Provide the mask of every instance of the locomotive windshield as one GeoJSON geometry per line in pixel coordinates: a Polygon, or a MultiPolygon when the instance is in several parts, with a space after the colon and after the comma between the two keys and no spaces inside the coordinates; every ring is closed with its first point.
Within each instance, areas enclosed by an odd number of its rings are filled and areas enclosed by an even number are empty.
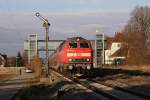
{"type": "Polygon", "coordinates": [[[69,43],[69,48],[77,48],[78,47],[77,43],[71,42],[73,43],[69,43]]]}
{"type": "Polygon", "coordinates": [[[89,48],[89,47],[88,43],[80,43],[80,48],[89,48]]]}

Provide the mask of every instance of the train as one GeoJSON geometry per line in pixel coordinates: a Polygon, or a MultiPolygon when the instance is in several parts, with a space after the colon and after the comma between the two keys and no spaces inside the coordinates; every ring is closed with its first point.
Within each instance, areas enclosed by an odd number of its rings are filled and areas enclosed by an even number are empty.
{"type": "Polygon", "coordinates": [[[90,40],[85,39],[81,37],[71,37],[73,38],[68,38],[60,44],[54,53],[50,56],[48,60],[49,62],[49,67],[51,68],[59,71],[62,72],[66,70],[82,72],[88,71],[93,69],[93,51],[90,40]]]}

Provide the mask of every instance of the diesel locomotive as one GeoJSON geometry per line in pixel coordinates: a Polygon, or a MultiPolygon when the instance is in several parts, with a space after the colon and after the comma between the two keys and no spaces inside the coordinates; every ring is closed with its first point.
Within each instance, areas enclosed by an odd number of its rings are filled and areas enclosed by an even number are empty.
{"type": "Polygon", "coordinates": [[[93,67],[93,51],[90,41],[81,37],[72,37],[74,38],[69,38],[61,43],[54,53],[49,57],[49,67],[50,67],[56,70],[63,72],[65,70],[80,71],[91,70],[93,67]]]}

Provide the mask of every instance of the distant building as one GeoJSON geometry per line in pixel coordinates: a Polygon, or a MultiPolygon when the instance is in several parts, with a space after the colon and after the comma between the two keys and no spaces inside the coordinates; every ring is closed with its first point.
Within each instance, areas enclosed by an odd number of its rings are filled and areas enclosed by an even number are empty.
{"type": "Polygon", "coordinates": [[[114,38],[108,38],[106,39],[107,43],[107,49],[105,51],[105,64],[125,64],[127,53],[128,52],[127,43],[125,43],[123,39],[124,39],[124,35],[121,33],[116,33],[114,38]]]}
{"type": "Polygon", "coordinates": [[[38,52],[38,46],[37,37],[38,39],[37,34],[29,34],[28,37],[28,41],[27,39],[25,43],[24,41],[24,50],[26,50],[28,57],[28,62],[30,65],[30,62],[33,58],[37,56],[38,52]]]}
{"type": "Polygon", "coordinates": [[[95,66],[98,66],[96,67],[103,65],[101,64],[105,64],[104,58],[105,60],[104,56],[106,55],[104,55],[105,45],[105,39],[104,34],[97,32],[96,37],[95,44],[95,48],[93,48],[95,52],[95,56],[94,54],[95,58],[94,56],[95,59],[94,64],[95,62],[95,66]]]}
{"type": "Polygon", "coordinates": [[[6,55],[0,54],[0,67],[5,67],[6,63],[6,55]]]}

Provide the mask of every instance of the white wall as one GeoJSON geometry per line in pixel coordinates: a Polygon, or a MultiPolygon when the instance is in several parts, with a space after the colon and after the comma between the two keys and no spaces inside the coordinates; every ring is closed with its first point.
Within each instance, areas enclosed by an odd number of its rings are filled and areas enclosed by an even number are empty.
{"type": "Polygon", "coordinates": [[[115,52],[121,48],[122,43],[118,42],[113,42],[110,48],[111,49],[105,50],[105,64],[112,64],[113,62],[113,60],[117,57],[110,57],[111,55],[115,53],[115,52]]]}

